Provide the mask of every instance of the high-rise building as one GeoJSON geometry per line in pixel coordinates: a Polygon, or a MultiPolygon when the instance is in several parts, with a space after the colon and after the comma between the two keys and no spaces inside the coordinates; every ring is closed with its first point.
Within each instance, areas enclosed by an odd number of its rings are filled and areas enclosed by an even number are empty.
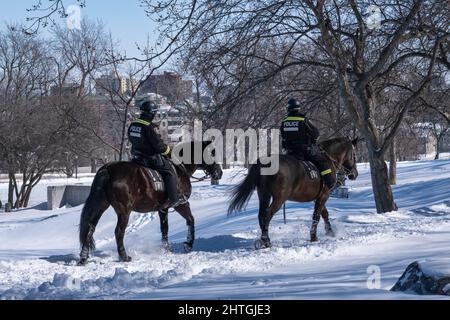
{"type": "Polygon", "coordinates": [[[95,86],[97,95],[108,95],[112,94],[119,95],[123,95],[131,92],[135,90],[136,86],[136,79],[127,77],[119,75],[118,76],[113,72],[108,75],[103,75],[99,78],[97,78],[95,86]]]}
{"type": "Polygon", "coordinates": [[[167,97],[169,103],[173,104],[174,103],[179,102],[192,97],[193,93],[193,80],[183,80],[181,76],[174,72],[164,72],[164,74],[158,75],[152,75],[142,83],[140,89],[142,93],[155,93],[167,97]]]}

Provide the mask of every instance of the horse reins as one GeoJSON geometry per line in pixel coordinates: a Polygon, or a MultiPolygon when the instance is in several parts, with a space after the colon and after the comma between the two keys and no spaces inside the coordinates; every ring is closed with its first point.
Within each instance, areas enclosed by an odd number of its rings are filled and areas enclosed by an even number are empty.
{"type": "MultiPolygon", "coordinates": [[[[352,171],[353,171],[353,169],[349,169],[344,166],[343,164],[339,164],[339,162],[331,157],[325,149],[321,148],[320,148],[322,151],[328,158],[332,163],[334,166],[336,171],[344,171],[347,177],[352,171]]],[[[352,151],[354,150],[352,145],[352,151]]],[[[353,156],[354,158],[354,155],[353,156]]]]}
{"type": "MultiPolygon", "coordinates": [[[[201,182],[209,178],[210,176],[206,171],[204,168],[203,171],[206,174],[203,177],[199,178],[193,176],[189,177],[193,179],[197,181],[194,182],[201,182]]],[[[183,168],[183,169],[187,174],[187,170],[183,163],[178,164],[183,168]]]]}

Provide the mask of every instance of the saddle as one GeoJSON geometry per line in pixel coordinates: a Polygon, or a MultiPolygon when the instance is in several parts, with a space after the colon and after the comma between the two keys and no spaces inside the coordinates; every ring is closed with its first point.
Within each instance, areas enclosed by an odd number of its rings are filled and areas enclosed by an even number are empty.
{"type": "Polygon", "coordinates": [[[307,174],[309,178],[309,179],[314,180],[321,179],[320,173],[317,167],[310,161],[305,160],[304,156],[299,154],[295,156],[291,155],[288,155],[303,165],[307,174]]]}
{"type": "MultiPolygon", "coordinates": [[[[131,162],[135,163],[145,168],[150,177],[150,181],[154,190],[157,191],[165,191],[165,186],[164,181],[161,174],[156,170],[151,168],[148,162],[145,158],[138,157],[131,159],[131,162]]],[[[173,164],[171,161],[171,165],[173,166],[173,164]]]]}
{"type": "Polygon", "coordinates": [[[151,183],[155,191],[165,191],[165,185],[162,177],[160,173],[157,171],[156,170],[145,167],[149,175],[151,183]]]}

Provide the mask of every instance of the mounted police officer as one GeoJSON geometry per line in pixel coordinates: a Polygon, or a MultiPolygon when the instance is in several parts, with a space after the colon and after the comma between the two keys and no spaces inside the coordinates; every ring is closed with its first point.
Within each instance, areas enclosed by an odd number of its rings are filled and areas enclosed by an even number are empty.
{"type": "Polygon", "coordinates": [[[172,207],[174,208],[183,203],[184,199],[178,197],[177,185],[178,181],[176,172],[170,162],[169,157],[171,152],[171,148],[165,144],[158,132],[158,126],[152,122],[158,111],[158,107],[155,102],[145,99],[138,102],[141,113],[140,117],[131,123],[128,132],[128,138],[132,145],[131,152],[133,159],[132,161],[158,171],[161,175],[164,181],[169,203],[164,207],[168,208],[172,207]]]}
{"type": "Polygon", "coordinates": [[[316,165],[325,184],[329,190],[334,190],[336,183],[336,178],[331,169],[326,156],[322,153],[317,145],[317,140],[319,136],[319,130],[305,117],[307,116],[299,111],[301,107],[298,101],[294,98],[290,98],[288,102],[288,113],[287,118],[283,121],[281,126],[282,146],[289,154],[300,160],[310,161],[316,165]]]}

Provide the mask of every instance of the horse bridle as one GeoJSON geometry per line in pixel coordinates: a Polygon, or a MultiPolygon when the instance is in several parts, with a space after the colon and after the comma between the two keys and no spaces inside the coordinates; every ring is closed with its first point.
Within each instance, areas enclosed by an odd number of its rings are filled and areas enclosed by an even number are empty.
{"type": "MultiPolygon", "coordinates": [[[[344,169],[343,170],[346,176],[350,175],[354,170],[354,168],[347,168],[343,163],[340,169],[339,167],[339,171],[340,170],[344,169]]],[[[356,160],[355,149],[353,145],[352,144],[352,149],[351,151],[352,155],[353,163],[356,164],[356,160]]]]}
{"type": "MultiPolygon", "coordinates": [[[[331,161],[334,165],[338,172],[339,171],[343,171],[347,177],[349,175],[353,172],[354,169],[352,168],[348,168],[343,164],[339,164],[339,162],[329,155],[327,151],[322,148],[321,149],[325,154],[331,161]]],[[[356,163],[356,158],[354,151],[354,147],[352,144],[352,150],[351,150],[354,163],[356,163]]]]}

